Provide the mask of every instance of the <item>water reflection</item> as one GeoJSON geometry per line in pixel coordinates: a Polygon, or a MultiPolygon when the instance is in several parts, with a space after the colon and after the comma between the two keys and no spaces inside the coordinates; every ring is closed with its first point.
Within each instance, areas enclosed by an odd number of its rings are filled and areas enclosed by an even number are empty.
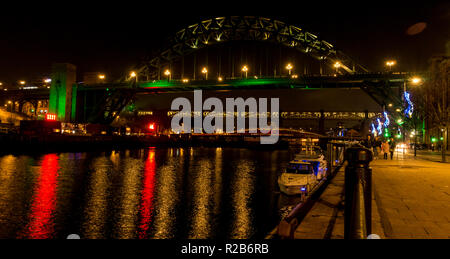
{"type": "Polygon", "coordinates": [[[108,175],[111,163],[106,157],[100,157],[93,160],[91,168],[89,172],[89,180],[86,196],[86,200],[87,200],[83,215],[84,215],[84,218],[82,226],[82,236],[91,239],[105,238],[105,223],[107,219],[107,211],[108,189],[110,182],[108,175]]]}
{"type": "Polygon", "coordinates": [[[154,230],[153,238],[162,239],[174,238],[176,233],[175,229],[174,229],[178,219],[175,210],[180,201],[180,184],[182,181],[182,173],[181,171],[184,165],[184,160],[176,156],[176,150],[172,149],[169,149],[168,156],[166,163],[159,169],[158,180],[157,195],[155,207],[154,230]]]}
{"type": "Polygon", "coordinates": [[[278,197],[276,183],[277,174],[281,166],[289,160],[289,153],[285,151],[258,151],[242,149],[220,148],[149,148],[140,150],[114,151],[103,153],[77,153],[51,154],[33,157],[29,156],[0,156],[0,238],[65,238],[68,234],[77,233],[83,238],[95,239],[108,238],[144,239],[149,238],[163,239],[172,238],[262,238],[265,231],[272,229],[276,223],[278,197]]]}
{"type": "Polygon", "coordinates": [[[242,160],[238,162],[234,176],[232,188],[232,200],[234,221],[232,224],[231,238],[236,239],[242,239],[249,238],[252,232],[252,222],[253,212],[250,206],[250,201],[254,186],[253,187],[255,176],[253,175],[254,171],[254,165],[251,161],[247,160],[242,160]]]}
{"type": "Polygon", "coordinates": [[[40,175],[35,186],[33,200],[31,207],[30,219],[26,228],[24,236],[27,238],[36,239],[44,239],[53,237],[54,233],[54,213],[56,206],[56,196],[58,172],[59,168],[58,157],[56,154],[48,154],[43,157],[40,171],[40,175]]]}
{"type": "Polygon", "coordinates": [[[138,235],[140,239],[147,238],[149,229],[150,229],[153,212],[154,206],[154,195],[156,172],[155,151],[153,147],[148,153],[148,157],[145,163],[144,168],[143,184],[141,194],[141,201],[139,211],[140,214],[139,231],[138,235]]]}

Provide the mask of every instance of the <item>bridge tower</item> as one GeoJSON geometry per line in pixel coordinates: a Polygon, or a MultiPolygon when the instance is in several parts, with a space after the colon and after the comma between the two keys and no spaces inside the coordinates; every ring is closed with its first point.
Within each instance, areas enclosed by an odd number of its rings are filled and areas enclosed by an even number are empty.
{"type": "Polygon", "coordinates": [[[56,114],[59,121],[65,122],[69,122],[75,120],[76,102],[76,66],[68,63],[58,63],[52,65],[52,73],[51,77],[52,81],[50,90],[49,107],[49,113],[56,114]]]}

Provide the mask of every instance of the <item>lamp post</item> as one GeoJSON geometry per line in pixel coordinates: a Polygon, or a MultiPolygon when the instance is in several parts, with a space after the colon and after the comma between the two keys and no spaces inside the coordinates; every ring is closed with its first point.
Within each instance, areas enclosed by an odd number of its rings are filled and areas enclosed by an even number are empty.
{"type": "Polygon", "coordinates": [[[286,68],[289,72],[289,76],[291,76],[291,72],[293,68],[292,64],[289,63],[286,67],[286,68]]]}
{"type": "Polygon", "coordinates": [[[130,74],[130,79],[133,78],[135,78],[136,82],[138,81],[138,77],[136,72],[132,71],[130,74]]]}
{"type": "Polygon", "coordinates": [[[12,123],[12,119],[13,107],[13,102],[9,100],[8,103],[8,104],[12,105],[10,107],[10,119],[12,123]]]}
{"type": "Polygon", "coordinates": [[[171,74],[170,70],[167,69],[164,73],[167,77],[169,82],[171,79],[171,74]]]}
{"type": "Polygon", "coordinates": [[[338,74],[339,70],[340,66],[341,68],[341,63],[340,62],[336,62],[334,65],[334,66],[336,69],[336,74],[338,74]]]}
{"type": "MultiPolygon", "coordinates": [[[[415,118],[414,121],[414,130],[416,133],[414,137],[414,155],[416,158],[417,154],[417,123],[415,118]]],[[[413,85],[417,85],[421,84],[422,80],[422,79],[418,77],[414,77],[410,79],[410,80],[413,85]]],[[[405,79],[404,82],[404,97],[406,100],[407,86],[407,81],[409,81],[405,79]]],[[[411,116],[412,118],[412,115],[411,116]]]]}
{"type": "Polygon", "coordinates": [[[202,70],[202,73],[205,74],[205,80],[208,80],[208,71],[206,67],[205,66],[202,70]]]}
{"type": "Polygon", "coordinates": [[[242,71],[245,72],[245,77],[247,80],[248,72],[248,68],[245,64],[242,68],[242,71]]]}
{"type": "Polygon", "coordinates": [[[392,71],[392,65],[393,67],[396,63],[396,61],[392,60],[386,62],[386,66],[389,68],[388,71],[392,71]]]}

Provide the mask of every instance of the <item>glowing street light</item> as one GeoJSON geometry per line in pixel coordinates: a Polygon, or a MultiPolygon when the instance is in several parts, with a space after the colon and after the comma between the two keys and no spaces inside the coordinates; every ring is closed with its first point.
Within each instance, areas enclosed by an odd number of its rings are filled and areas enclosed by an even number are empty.
{"type": "Polygon", "coordinates": [[[340,62],[336,62],[334,65],[334,66],[336,69],[336,73],[338,73],[340,67],[342,66],[340,62]]]}
{"type": "Polygon", "coordinates": [[[389,68],[389,72],[390,71],[392,70],[392,66],[396,65],[396,61],[392,60],[390,60],[386,62],[386,66],[390,67],[389,68]]]}
{"type": "Polygon", "coordinates": [[[289,77],[291,74],[291,72],[293,68],[292,64],[289,63],[286,67],[286,68],[289,72],[289,77]]]}
{"type": "Polygon", "coordinates": [[[164,73],[167,77],[168,79],[169,82],[171,78],[171,74],[170,70],[167,69],[164,73]]]}
{"type": "Polygon", "coordinates": [[[130,80],[132,78],[136,78],[136,83],[138,79],[137,73],[135,71],[131,71],[130,76],[130,80]]]}
{"type": "Polygon", "coordinates": [[[219,82],[222,82],[223,80],[223,78],[219,76],[218,79],[219,82]]]}
{"type": "Polygon", "coordinates": [[[247,80],[248,74],[248,70],[249,70],[247,66],[248,65],[244,65],[242,68],[242,72],[245,72],[245,77],[247,80]]]}
{"type": "Polygon", "coordinates": [[[101,74],[97,77],[101,80],[104,80],[106,78],[104,74],[101,74]]]}
{"type": "Polygon", "coordinates": [[[208,71],[206,67],[203,67],[202,71],[201,71],[204,75],[205,73],[205,80],[209,79],[208,78],[208,71]]]}
{"type": "Polygon", "coordinates": [[[43,80],[45,81],[43,82],[47,83],[51,83],[52,79],[48,78],[47,78],[43,80]]]}
{"type": "Polygon", "coordinates": [[[26,81],[19,81],[20,86],[21,85],[25,85],[26,83],[26,81]]]}
{"type": "Polygon", "coordinates": [[[415,85],[417,85],[421,83],[422,81],[422,79],[418,77],[413,77],[411,80],[411,82],[415,85]]]}

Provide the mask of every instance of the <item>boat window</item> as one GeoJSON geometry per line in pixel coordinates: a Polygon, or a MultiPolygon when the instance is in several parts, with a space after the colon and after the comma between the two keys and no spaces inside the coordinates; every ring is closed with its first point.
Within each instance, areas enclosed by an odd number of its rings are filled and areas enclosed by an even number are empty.
{"type": "Polygon", "coordinates": [[[308,165],[296,164],[291,164],[287,167],[286,171],[287,173],[296,174],[310,174],[311,172],[308,165]]]}

